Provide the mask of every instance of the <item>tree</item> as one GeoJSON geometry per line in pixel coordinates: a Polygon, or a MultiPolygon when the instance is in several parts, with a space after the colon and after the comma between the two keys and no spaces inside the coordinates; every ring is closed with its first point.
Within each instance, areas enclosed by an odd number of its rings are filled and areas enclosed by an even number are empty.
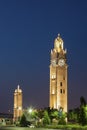
{"type": "Polygon", "coordinates": [[[47,111],[45,109],[43,119],[43,124],[45,125],[50,124],[50,119],[47,111]]]}
{"type": "Polygon", "coordinates": [[[78,122],[79,120],[79,115],[80,109],[78,108],[74,108],[76,109],[69,110],[68,115],[68,120],[72,122],[78,122]]]}
{"type": "Polygon", "coordinates": [[[80,104],[81,102],[80,108],[79,119],[79,123],[83,125],[87,125],[87,108],[86,101],[83,96],[80,98],[80,104]]]}
{"type": "Polygon", "coordinates": [[[66,123],[66,119],[65,121],[66,117],[66,114],[63,110],[63,108],[60,108],[58,112],[58,120],[59,118],[58,124],[63,125],[67,124],[66,123]]]}
{"type": "Polygon", "coordinates": [[[87,124],[87,119],[85,111],[85,107],[83,106],[81,106],[80,109],[79,119],[79,123],[83,125],[83,126],[87,124]]]}
{"type": "Polygon", "coordinates": [[[82,96],[81,95],[80,100],[81,106],[86,106],[86,101],[84,97],[82,96]]]}
{"type": "Polygon", "coordinates": [[[50,116],[51,120],[54,119],[58,119],[58,110],[56,109],[51,109],[50,116]]]}
{"type": "Polygon", "coordinates": [[[26,116],[23,114],[20,121],[20,125],[24,127],[25,126],[27,126],[27,123],[26,116]]]}

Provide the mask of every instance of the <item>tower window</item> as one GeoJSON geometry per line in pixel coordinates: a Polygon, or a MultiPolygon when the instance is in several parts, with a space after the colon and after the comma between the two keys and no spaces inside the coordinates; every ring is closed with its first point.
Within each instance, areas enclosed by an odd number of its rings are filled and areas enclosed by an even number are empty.
{"type": "Polygon", "coordinates": [[[62,82],[60,82],[60,86],[62,86],[62,82]]]}
{"type": "Polygon", "coordinates": [[[57,78],[56,77],[56,75],[54,74],[50,77],[53,79],[57,78]]]}
{"type": "Polygon", "coordinates": [[[63,89],[63,94],[65,94],[65,89],[63,89]]]}
{"type": "Polygon", "coordinates": [[[60,93],[62,93],[62,89],[60,89],[60,93]]]}

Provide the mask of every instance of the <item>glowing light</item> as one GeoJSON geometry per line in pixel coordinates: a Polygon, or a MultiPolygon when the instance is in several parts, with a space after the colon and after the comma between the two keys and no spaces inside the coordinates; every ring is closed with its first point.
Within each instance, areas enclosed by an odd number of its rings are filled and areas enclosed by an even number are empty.
{"type": "Polygon", "coordinates": [[[21,106],[20,108],[19,106],[18,110],[22,110],[21,106]]]}
{"type": "Polygon", "coordinates": [[[32,109],[31,108],[27,111],[30,113],[32,113],[32,109]]]}

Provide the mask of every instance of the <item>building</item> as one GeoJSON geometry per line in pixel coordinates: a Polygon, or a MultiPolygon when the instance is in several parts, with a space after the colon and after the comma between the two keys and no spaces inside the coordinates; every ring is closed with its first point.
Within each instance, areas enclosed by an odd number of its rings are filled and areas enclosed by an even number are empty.
{"type": "Polygon", "coordinates": [[[49,104],[50,108],[58,109],[62,108],[64,112],[67,112],[67,95],[68,97],[67,90],[67,66],[68,68],[66,55],[67,53],[65,49],[64,51],[64,44],[62,39],[58,33],[58,37],[55,39],[54,43],[54,47],[52,51],[51,49],[51,56],[50,71],[50,99],[49,104]]]}
{"type": "Polygon", "coordinates": [[[22,115],[22,90],[21,90],[19,85],[18,84],[17,88],[14,93],[14,108],[13,119],[14,121],[18,121],[18,118],[19,120],[22,115]]]}
{"type": "Polygon", "coordinates": [[[13,114],[9,113],[0,113],[0,126],[3,125],[9,124],[9,125],[13,123],[13,114]]]}

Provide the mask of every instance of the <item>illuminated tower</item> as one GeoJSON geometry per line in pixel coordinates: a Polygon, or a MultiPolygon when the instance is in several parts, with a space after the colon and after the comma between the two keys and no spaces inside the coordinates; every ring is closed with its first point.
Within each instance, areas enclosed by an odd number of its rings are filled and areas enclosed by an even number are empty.
{"type": "Polygon", "coordinates": [[[18,121],[19,117],[20,118],[22,114],[22,91],[19,87],[19,84],[18,86],[14,93],[14,118],[13,116],[14,121],[18,121]]]}
{"type": "Polygon", "coordinates": [[[58,33],[58,37],[55,39],[54,43],[54,47],[52,51],[51,49],[51,56],[50,71],[50,101],[49,105],[51,109],[52,108],[58,109],[63,108],[63,111],[66,112],[67,112],[67,66],[68,68],[66,56],[67,53],[63,46],[64,44],[62,39],[58,33]]]}

